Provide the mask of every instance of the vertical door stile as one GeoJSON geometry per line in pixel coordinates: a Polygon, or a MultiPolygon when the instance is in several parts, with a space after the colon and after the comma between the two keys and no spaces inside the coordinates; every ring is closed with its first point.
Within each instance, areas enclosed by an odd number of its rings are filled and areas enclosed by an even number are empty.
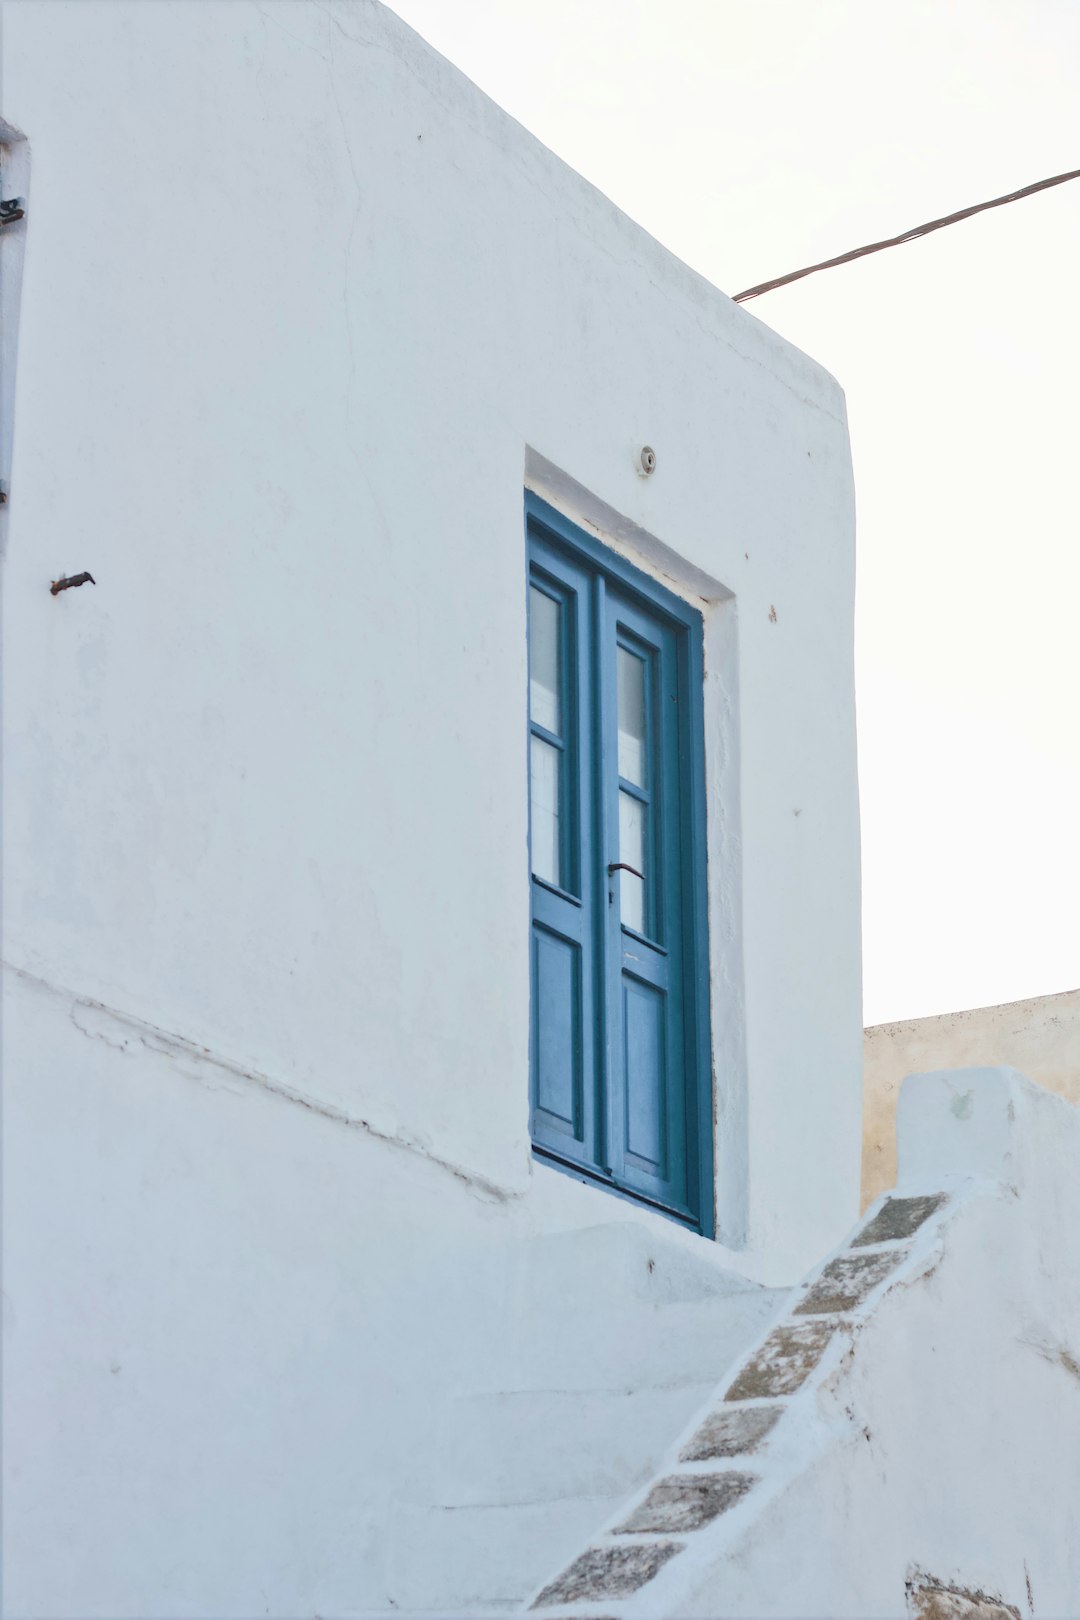
{"type": "Polygon", "coordinates": [[[612,844],[611,810],[602,762],[611,722],[611,701],[607,652],[608,593],[603,575],[596,573],[593,585],[593,686],[594,744],[591,770],[595,803],[593,873],[596,913],[596,986],[600,1057],[598,1081],[598,1164],[605,1174],[616,1174],[618,1159],[618,1121],[612,1117],[610,1077],[618,1054],[618,1022],[611,997],[613,911],[617,928],[617,911],[612,898],[611,876],[607,870],[612,844]]]}
{"type": "Polygon", "coordinates": [[[699,1190],[699,1215],[703,1229],[710,1234],[715,1230],[716,1192],[714,1181],[714,1150],[715,1108],[710,1031],[710,979],[708,967],[708,877],[705,766],[703,746],[697,746],[691,718],[703,704],[705,673],[703,637],[686,637],[680,661],[678,704],[684,720],[680,730],[681,775],[686,784],[680,881],[687,896],[682,937],[686,1007],[684,1016],[687,1072],[696,1078],[692,1095],[688,1100],[688,1152],[699,1190]]]}
{"type": "Polygon", "coordinates": [[[582,994],[584,1013],[582,1074],[583,1082],[584,1145],[591,1163],[595,1164],[602,1149],[602,1112],[600,1106],[602,1055],[598,1027],[600,1011],[596,979],[595,920],[597,907],[591,874],[595,863],[594,786],[591,763],[595,748],[595,721],[590,707],[593,682],[592,582],[588,573],[579,573],[573,598],[574,788],[576,799],[576,881],[582,916],[582,994]]]}
{"type": "Polygon", "coordinates": [[[625,1185],[627,1119],[625,1090],[622,1079],[625,1069],[625,1030],[623,1009],[622,872],[609,869],[621,860],[618,748],[617,645],[619,601],[616,594],[608,592],[602,639],[604,704],[603,789],[605,816],[604,870],[607,883],[605,945],[606,967],[606,1008],[609,1024],[606,1113],[610,1134],[609,1164],[616,1179],[625,1185]]]}
{"type": "Polygon", "coordinates": [[[658,751],[659,772],[663,782],[658,813],[663,826],[659,847],[662,852],[663,881],[671,898],[666,942],[668,953],[666,984],[668,1004],[667,1066],[670,1084],[667,1100],[667,1126],[671,1148],[669,1176],[670,1197],[684,1204],[690,1195],[687,1167],[689,1099],[688,1082],[696,1071],[688,1061],[685,1038],[687,1005],[685,995],[684,960],[684,926],[688,897],[682,877],[683,810],[686,799],[680,762],[683,711],[679,699],[679,666],[683,639],[665,630],[659,685],[660,707],[664,717],[658,751]]]}

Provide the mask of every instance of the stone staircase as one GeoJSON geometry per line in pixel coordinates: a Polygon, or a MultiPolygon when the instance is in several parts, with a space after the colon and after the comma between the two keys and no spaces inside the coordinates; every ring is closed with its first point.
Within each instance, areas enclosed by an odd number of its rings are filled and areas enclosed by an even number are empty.
{"type": "MultiPolygon", "coordinates": [[[[740,1354],[720,1388],[722,1392],[685,1431],[667,1462],[634,1498],[624,1502],[600,1534],[537,1593],[529,1608],[542,1616],[592,1619],[678,1614],[675,1574],[679,1564],[694,1564],[694,1538],[728,1516],[735,1535],[753,1513],[813,1458],[813,1435],[808,1436],[806,1399],[843,1360],[857,1319],[872,1308],[877,1296],[909,1268],[920,1264],[926,1247],[916,1237],[940,1219],[948,1200],[943,1192],[909,1197],[889,1197],[873,1208],[842,1250],[791,1295],[788,1311],[749,1352],[740,1354]]],[[[715,1539],[709,1556],[716,1559],[715,1539]]]]}

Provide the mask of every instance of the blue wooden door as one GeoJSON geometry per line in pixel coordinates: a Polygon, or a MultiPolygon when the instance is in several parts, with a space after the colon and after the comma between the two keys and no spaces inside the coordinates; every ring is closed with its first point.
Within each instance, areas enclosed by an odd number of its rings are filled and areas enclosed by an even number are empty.
{"type": "Polygon", "coordinates": [[[702,1228],[709,1226],[711,1206],[711,1092],[705,1019],[704,870],[700,719],[700,614],[546,507],[530,498],[529,579],[532,1129],[535,1148],[545,1158],[702,1228]]]}

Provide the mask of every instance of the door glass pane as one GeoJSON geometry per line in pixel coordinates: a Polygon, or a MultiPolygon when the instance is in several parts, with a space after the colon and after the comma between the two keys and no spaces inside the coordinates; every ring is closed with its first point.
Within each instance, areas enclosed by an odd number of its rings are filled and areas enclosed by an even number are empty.
{"type": "Polygon", "coordinates": [[[560,664],[560,604],[535,586],[530,586],[529,654],[530,674],[530,719],[556,735],[561,735],[560,664]]]}
{"type": "Polygon", "coordinates": [[[620,776],[638,786],[645,787],[645,664],[642,659],[620,646],[617,650],[618,767],[620,776]]]}
{"type": "MultiPolygon", "coordinates": [[[[619,792],[620,851],[619,859],[645,874],[645,819],[648,807],[624,791],[619,792]]],[[[621,923],[640,933],[645,933],[645,888],[642,880],[626,870],[619,872],[621,923]]]]}
{"type": "Polygon", "coordinates": [[[530,782],[530,817],[532,870],[535,875],[556,885],[562,886],[560,850],[560,778],[561,758],[559,750],[535,734],[531,739],[530,782]]]}

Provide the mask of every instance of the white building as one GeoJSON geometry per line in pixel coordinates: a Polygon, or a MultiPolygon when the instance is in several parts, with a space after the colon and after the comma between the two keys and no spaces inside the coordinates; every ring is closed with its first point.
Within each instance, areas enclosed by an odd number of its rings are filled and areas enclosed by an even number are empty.
{"type": "MultiPolygon", "coordinates": [[[[25,197],[25,217],[2,227],[5,885],[4,1155],[5,1603],[10,1616],[237,1617],[502,1610],[527,1602],[647,1491],[681,1433],[790,1305],[788,1290],[858,1218],[861,1056],[857,803],[852,666],[853,498],[843,397],[830,376],[667,254],[376,3],[4,3],[3,195],[25,197]]],[[[597,1576],[600,1599],[716,1613],[717,1535],[761,1534],[753,1492],[653,1579],[597,1576]]],[[[831,1511],[850,1483],[817,1407],[815,1438],[772,1443],[773,1499],[793,1469],[831,1511]]],[[[852,1613],[900,1612],[904,1574],[871,1541],[852,1613]]],[[[825,1613],[771,1587],[750,1554],[730,1612],[825,1613]]],[[[966,1195],[927,1214],[913,1267],[966,1195]]],[[[614,1563],[659,1557],[654,1532],[636,1531],[614,1563]]],[[[941,1560],[899,1514],[903,1557],[941,1560]]],[[[805,1512],[765,1547],[803,1545],[805,1512]]]]}

